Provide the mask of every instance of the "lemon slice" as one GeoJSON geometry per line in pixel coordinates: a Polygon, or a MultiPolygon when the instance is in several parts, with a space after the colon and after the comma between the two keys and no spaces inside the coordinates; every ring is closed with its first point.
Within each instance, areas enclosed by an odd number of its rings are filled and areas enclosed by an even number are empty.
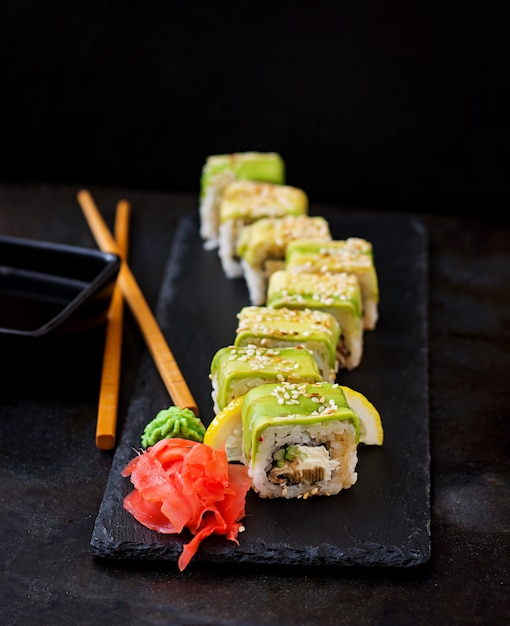
{"type": "Polygon", "coordinates": [[[369,445],[383,445],[384,433],[380,415],[376,408],[373,405],[364,395],[348,387],[341,386],[350,407],[358,416],[360,424],[360,442],[369,445]]]}
{"type": "Polygon", "coordinates": [[[242,446],[242,420],[241,407],[244,396],[239,396],[231,401],[221,412],[217,414],[208,427],[204,435],[204,443],[216,449],[221,449],[224,447],[229,461],[243,461],[242,446]]]}

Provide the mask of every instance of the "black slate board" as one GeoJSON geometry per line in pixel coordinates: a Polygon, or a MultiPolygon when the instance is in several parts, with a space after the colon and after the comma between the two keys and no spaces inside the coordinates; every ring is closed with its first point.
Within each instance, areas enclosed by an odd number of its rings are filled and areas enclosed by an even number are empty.
{"type": "MultiPolygon", "coordinates": [[[[192,562],[304,565],[311,566],[381,566],[410,567],[424,563],[430,558],[430,470],[428,388],[428,312],[426,231],[418,220],[399,216],[369,216],[355,212],[323,211],[335,239],[358,236],[372,241],[381,294],[379,323],[375,331],[365,332],[363,362],[354,372],[340,372],[337,381],[364,393],[380,411],[386,435],[383,447],[359,447],[358,483],[336,496],[299,500],[265,500],[250,491],[246,504],[245,531],[239,536],[240,546],[217,535],[204,540],[192,562]]],[[[190,214],[181,221],[167,264],[156,315],[199,408],[206,426],[213,416],[208,375],[210,362],[216,350],[234,341],[238,310],[249,303],[244,281],[224,278],[216,252],[204,249],[198,233],[198,217],[190,214]]],[[[148,354],[141,368],[90,543],[94,556],[115,559],[150,559],[176,562],[184,544],[192,538],[185,530],[180,536],[158,534],[143,527],[122,508],[122,501],[133,486],[119,474],[138,449],[144,426],[161,409],[172,403],[148,354]]]]}

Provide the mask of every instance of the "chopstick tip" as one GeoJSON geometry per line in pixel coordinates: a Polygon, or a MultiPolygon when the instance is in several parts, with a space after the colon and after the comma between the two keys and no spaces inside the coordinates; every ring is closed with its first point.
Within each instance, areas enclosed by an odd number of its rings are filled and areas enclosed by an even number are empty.
{"type": "Polygon", "coordinates": [[[111,434],[100,434],[96,436],[96,448],[103,450],[112,450],[115,446],[115,436],[111,434]]]}

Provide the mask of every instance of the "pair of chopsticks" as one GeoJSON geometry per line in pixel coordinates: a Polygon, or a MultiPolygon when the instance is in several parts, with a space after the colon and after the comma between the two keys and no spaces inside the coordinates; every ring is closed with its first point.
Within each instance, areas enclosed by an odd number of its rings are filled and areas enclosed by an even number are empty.
{"type": "Polygon", "coordinates": [[[126,201],[118,202],[115,229],[116,240],[112,235],[102,217],[89,191],[85,190],[78,191],[77,198],[86,219],[98,245],[102,251],[119,255],[122,260],[108,316],[96,431],[96,446],[101,449],[110,449],[114,447],[117,415],[123,319],[123,298],[127,303],[136,320],[160,375],[175,405],[184,408],[190,408],[198,417],[198,408],[159,326],[139,286],[126,261],[129,206],[126,201]]]}

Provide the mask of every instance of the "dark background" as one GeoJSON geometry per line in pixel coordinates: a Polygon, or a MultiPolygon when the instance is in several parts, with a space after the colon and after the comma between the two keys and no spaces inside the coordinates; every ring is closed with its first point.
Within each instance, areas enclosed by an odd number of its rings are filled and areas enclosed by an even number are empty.
{"type": "Polygon", "coordinates": [[[448,0],[438,3],[343,1],[211,2],[203,1],[152,3],[112,1],[76,3],[4,1],[0,9],[0,183],[63,183],[130,187],[189,192],[198,191],[200,170],[208,154],[249,150],[277,150],[285,158],[288,182],[306,189],[312,202],[448,214],[465,214],[475,209],[482,219],[504,220],[509,202],[509,111],[510,7],[504,1],[448,0]]]}

